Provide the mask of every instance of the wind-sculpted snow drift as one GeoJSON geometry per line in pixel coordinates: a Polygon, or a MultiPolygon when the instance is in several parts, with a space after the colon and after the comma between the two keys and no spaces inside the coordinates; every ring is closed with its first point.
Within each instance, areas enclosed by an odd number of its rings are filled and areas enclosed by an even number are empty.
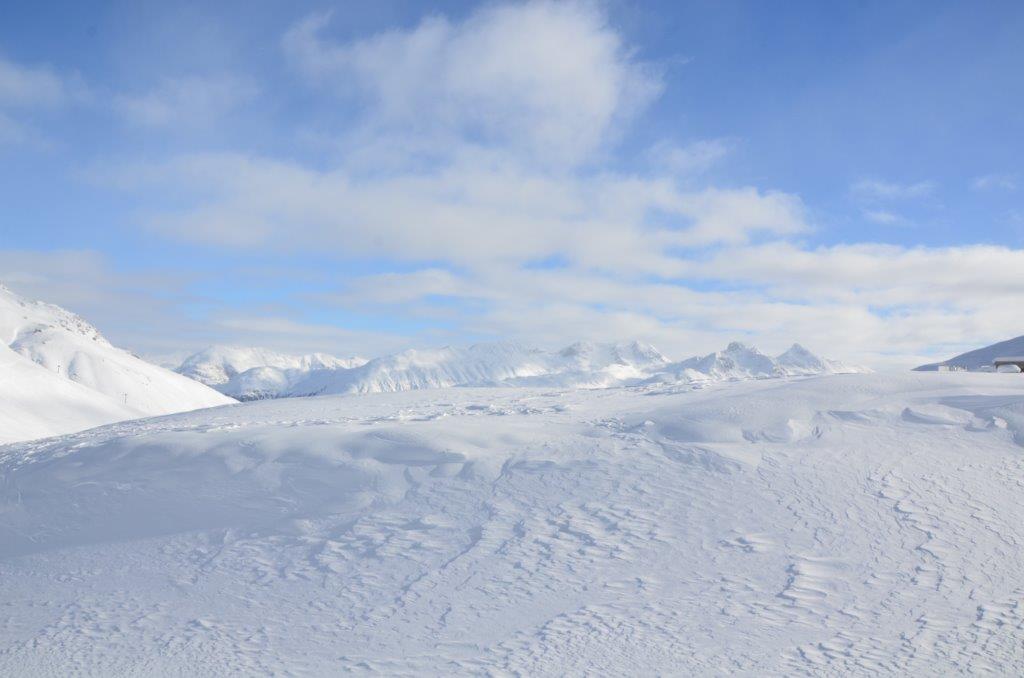
{"type": "Polygon", "coordinates": [[[525,386],[579,388],[705,383],[712,381],[853,372],[866,370],[819,358],[797,344],[776,358],[735,342],[724,351],[673,363],[652,346],[638,342],[611,344],[580,342],[553,353],[506,341],[460,348],[447,347],[434,350],[410,350],[355,364],[351,361],[331,363],[330,355],[287,368],[272,364],[256,364],[263,350],[212,348],[188,359],[178,370],[241,400],[332,394],[375,393],[458,386],[525,386]],[[225,371],[223,355],[252,356],[251,362],[236,360],[225,371]]]}
{"type": "Polygon", "coordinates": [[[229,403],[233,400],[201,384],[168,370],[155,366],[111,345],[95,328],[79,317],[57,306],[24,299],[0,284],[0,443],[58,434],[120,420],[183,411],[229,403]]]}
{"type": "Polygon", "coordinates": [[[59,438],[0,448],[0,675],[456,675],[850,675],[1021,674],[1024,670],[1024,489],[1024,392],[1019,375],[835,375],[796,380],[750,379],[686,389],[471,388],[265,401],[113,425],[59,438]]]}

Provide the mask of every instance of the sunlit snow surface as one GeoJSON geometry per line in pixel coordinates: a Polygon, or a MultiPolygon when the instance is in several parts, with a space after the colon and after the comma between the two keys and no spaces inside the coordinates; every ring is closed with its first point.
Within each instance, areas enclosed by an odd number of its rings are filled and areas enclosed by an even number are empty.
{"type": "Polygon", "coordinates": [[[0,675],[276,675],[518,673],[523,675],[934,674],[1024,672],[1024,453],[1024,381],[1021,375],[916,373],[902,376],[850,375],[721,383],[677,392],[630,389],[591,390],[461,389],[266,401],[116,425],[50,440],[0,447],[0,675]]]}

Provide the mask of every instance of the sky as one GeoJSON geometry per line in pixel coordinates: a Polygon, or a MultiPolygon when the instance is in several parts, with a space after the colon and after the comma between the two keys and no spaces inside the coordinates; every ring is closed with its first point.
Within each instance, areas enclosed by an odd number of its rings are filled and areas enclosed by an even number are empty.
{"type": "Polygon", "coordinates": [[[181,355],[218,342],[372,356],[406,348],[509,339],[551,348],[577,341],[644,340],[676,358],[713,351],[736,339],[774,353],[797,341],[821,354],[882,368],[908,366],[1024,333],[1019,307],[1024,289],[1024,4],[1016,2],[873,1],[470,2],[375,2],[15,3],[0,22],[0,280],[19,293],[66,306],[96,324],[114,343],[154,358],[181,355]]]}

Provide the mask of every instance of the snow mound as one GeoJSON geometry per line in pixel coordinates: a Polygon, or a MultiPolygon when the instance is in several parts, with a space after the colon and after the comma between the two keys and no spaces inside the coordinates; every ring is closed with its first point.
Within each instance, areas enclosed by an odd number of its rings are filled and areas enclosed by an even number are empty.
{"type": "Polygon", "coordinates": [[[90,324],[73,313],[54,305],[25,299],[0,284],[0,400],[3,404],[5,426],[0,429],[0,443],[58,434],[119,420],[185,411],[229,403],[234,401],[192,380],[144,361],[128,352],[113,346],[90,324]]]}

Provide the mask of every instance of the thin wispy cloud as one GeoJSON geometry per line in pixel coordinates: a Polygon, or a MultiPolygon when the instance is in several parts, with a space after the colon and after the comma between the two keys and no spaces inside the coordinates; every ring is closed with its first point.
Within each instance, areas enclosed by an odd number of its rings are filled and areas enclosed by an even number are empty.
{"type": "Polygon", "coordinates": [[[142,93],[117,95],[114,100],[114,106],[127,120],[134,124],[153,127],[202,126],[214,124],[224,118],[234,109],[251,101],[258,93],[258,88],[251,79],[220,75],[222,76],[193,76],[165,79],[151,89],[142,93]]]}
{"type": "Polygon", "coordinates": [[[720,163],[732,153],[737,144],[736,140],[727,138],[700,140],[688,144],[682,145],[663,140],[651,147],[648,153],[652,162],[655,166],[681,176],[685,176],[702,173],[720,163]]]}
{"type": "Polygon", "coordinates": [[[904,184],[873,179],[865,179],[856,182],[851,187],[852,193],[856,196],[869,199],[882,200],[901,200],[927,197],[933,194],[936,188],[933,182],[927,181],[922,181],[904,184]]]}
{"type": "Polygon", "coordinates": [[[36,117],[42,114],[51,114],[71,104],[83,102],[88,99],[88,91],[81,79],[74,75],[61,75],[48,66],[18,63],[0,56],[0,145],[21,145],[45,148],[50,147],[50,139],[37,126],[36,117]]]}
{"type": "Polygon", "coordinates": [[[905,223],[904,219],[898,215],[890,211],[878,209],[880,210],[865,210],[863,213],[864,218],[874,223],[885,225],[895,225],[905,223]]]}
{"type": "Polygon", "coordinates": [[[66,82],[48,67],[19,64],[0,57],[0,107],[29,109],[34,108],[54,108],[66,102],[71,95],[66,82]]]}
{"type": "Polygon", "coordinates": [[[973,189],[981,191],[997,190],[1006,191],[1016,191],[1019,184],[1018,176],[1011,174],[989,174],[977,177],[970,183],[973,189]]]}

